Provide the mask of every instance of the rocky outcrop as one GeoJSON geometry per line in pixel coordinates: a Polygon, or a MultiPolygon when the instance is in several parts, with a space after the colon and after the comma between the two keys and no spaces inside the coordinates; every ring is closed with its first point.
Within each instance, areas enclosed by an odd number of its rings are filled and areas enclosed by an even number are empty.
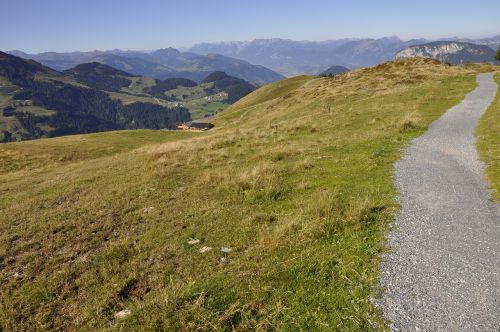
{"type": "Polygon", "coordinates": [[[483,45],[478,45],[470,43],[451,41],[441,41],[408,47],[396,53],[395,58],[397,59],[415,57],[429,57],[453,64],[459,64],[469,62],[490,62],[494,61],[495,52],[490,47],[483,45]]]}

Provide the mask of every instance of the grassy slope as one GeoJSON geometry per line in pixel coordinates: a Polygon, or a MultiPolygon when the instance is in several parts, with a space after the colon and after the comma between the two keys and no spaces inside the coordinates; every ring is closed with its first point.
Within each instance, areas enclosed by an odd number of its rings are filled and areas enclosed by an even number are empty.
{"type": "MultiPolygon", "coordinates": [[[[139,96],[128,94],[131,93],[138,93],[145,87],[155,84],[154,78],[137,77],[132,78],[131,89],[123,89],[129,93],[107,92],[111,98],[119,100],[125,105],[137,102],[142,102],[155,104],[159,104],[166,107],[172,107],[173,105],[167,101],[151,97],[147,95],[143,96],[139,96]]],[[[2,113],[4,107],[8,106],[13,100],[13,93],[20,88],[0,76],[0,139],[3,139],[2,131],[7,130],[11,132],[17,131],[21,126],[18,119],[14,116],[5,117],[2,113]]],[[[26,112],[41,116],[49,116],[55,114],[55,111],[39,106],[16,106],[16,111],[21,112],[26,112]]],[[[80,87],[88,87],[71,78],[63,75],[58,75],[56,80],[80,87]]],[[[54,78],[49,75],[38,74],[36,77],[37,80],[49,80],[54,78]]],[[[42,124],[37,125],[46,130],[51,129],[48,125],[42,124]]],[[[15,132],[14,136],[20,139],[20,134],[15,132]]]]}
{"type": "Polygon", "coordinates": [[[131,77],[127,78],[130,79],[131,83],[129,87],[123,88],[122,89],[123,91],[135,94],[140,94],[144,93],[144,89],[155,85],[155,79],[148,77],[131,77]]]}
{"type": "MultiPolygon", "coordinates": [[[[487,176],[493,190],[493,197],[500,202],[500,122],[500,92],[499,90],[495,100],[485,115],[481,120],[476,132],[478,137],[478,146],[479,152],[487,167],[487,176]]],[[[500,84],[500,75],[498,72],[495,77],[496,81],[500,84]]]]}
{"type": "Polygon", "coordinates": [[[0,140],[4,139],[2,131],[7,130],[11,132],[15,130],[15,128],[19,127],[20,125],[19,121],[13,116],[8,116],[10,117],[3,116],[3,108],[8,106],[12,99],[12,93],[19,89],[19,88],[6,79],[0,75],[0,140]]]}
{"type": "MultiPolygon", "coordinates": [[[[0,218],[0,319],[5,329],[133,329],[140,325],[143,329],[192,330],[335,330],[362,330],[382,328],[380,315],[367,298],[376,294],[377,256],[383,249],[384,230],[397,206],[392,183],[392,165],[409,139],[422,133],[428,124],[475,87],[474,77],[465,70],[420,61],[416,63],[407,60],[333,78],[298,77],[266,86],[219,115],[216,129],[190,137],[165,132],[167,143],[147,145],[134,150],[118,148],[111,156],[88,142],[82,156],[74,161],[59,162],[56,156],[74,153],[73,147],[63,143],[66,138],[2,145],[0,154],[9,149],[3,165],[10,165],[9,152],[20,166],[0,176],[0,218]],[[55,161],[37,169],[35,160],[47,150],[45,143],[52,142],[55,161]],[[113,313],[128,308],[133,314],[125,320],[116,320],[113,313]],[[225,258],[219,248],[223,246],[233,249],[225,258]],[[212,251],[202,254],[198,250],[204,246],[212,247],[212,251]],[[200,244],[188,245],[189,238],[200,239],[200,244]]],[[[120,139],[120,133],[114,133],[115,143],[108,141],[105,133],[97,142],[111,146],[135,141],[128,132],[120,139]]],[[[93,140],[96,135],[80,136],[93,140]]]]}
{"type": "MultiPolygon", "coordinates": [[[[228,107],[229,104],[218,101],[209,101],[204,99],[207,95],[204,89],[212,87],[214,83],[206,83],[199,86],[190,88],[182,87],[167,92],[166,95],[175,95],[190,112],[193,119],[198,119],[210,116],[228,107]],[[183,94],[188,98],[182,98],[183,94]]],[[[132,77],[130,86],[122,89],[124,93],[120,92],[108,92],[109,97],[120,101],[125,105],[138,102],[157,104],[167,107],[174,107],[179,103],[156,98],[144,93],[144,89],[155,85],[155,79],[147,77],[132,77]]],[[[6,117],[2,115],[2,109],[12,101],[12,92],[19,88],[13,85],[2,77],[0,77],[0,140],[3,139],[3,130],[7,130],[10,132],[17,132],[21,125],[15,116],[6,117]]],[[[34,106],[26,106],[24,107],[16,107],[16,111],[28,112],[37,115],[51,115],[55,112],[42,107],[34,106]]],[[[58,79],[77,86],[85,86],[67,77],[58,76],[58,79]]],[[[47,77],[39,74],[38,79],[47,79],[47,77]]],[[[13,135],[20,139],[20,134],[18,133],[13,135]]],[[[38,125],[45,129],[50,129],[50,127],[43,127],[43,125],[38,125]]]]}
{"type": "Polygon", "coordinates": [[[167,101],[162,99],[156,98],[150,96],[146,96],[132,95],[123,93],[111,92],[107,92],[110,97],[114,99],[120,100],[124,105],[128,105],[137,102],[139,102],[157,104],[167,107],[174,107],[173,103],[167,101]]]}
{"type": "Polygon", "coordinates": [[[147,87],[154,85],[154,80],[146,77],[132,78],[132,82],[130,86],[121,90],[132,94],[119,93],[115,92],[107,92],[111,97],[119,100],[126,105],[135,102],[147,102],[168,107],[173,107],[180,102],[185,107],[189,109],[191,116],[194,120],[210,116],[228,107],[229,104],[218,101],[210,101],[206,100],[207,94],[203,89],[212,87],[214,83],[205,83],[195,87],[180,87],[165,92],[166,95],[176,97],[178,101],[170,102],[159,98],[155,98],[145,94],[143,90],[147,87]]]}
{"type": "MultiPolygon", "coordinates": [[[[195,87],[181,87],[165,92],[166,95],[171,96],[171,95],[175,96],[177,100],[181,102],[184,107],[188,108],[194,120],[210,116],[227,108],[229,104],[218,101],[220,100],[210,101],[206,100],[207,94],[204,89],[213,87],[214,83],[203,83],[195,87]]],[[[212,98],[218,99],[216,95],[212,95],[212,98]]],[[[227,95],[221,99],[227,98],[227,95]]]]}
{"type": "Polygon", "coordinates": [[[74,135],[62,137],[55,139],[41,139],[35,140],[29,143],[19,142],[7,144],[1,144],[0,149],[1,153],[0,158],[0,175],[9,175],[8,173],[17,171],[30,172],[36,168],[38,172],[43,172],[46,166],[55,167],[74,162],[93,160],[99,158],[126,152],[149,144],[166,142],[175,139],[188,138],[194,134],[189,134],[178,132],[151,130],[128,130],[124,131],[116,131],[97,133],[89,135],[74,135]]]}

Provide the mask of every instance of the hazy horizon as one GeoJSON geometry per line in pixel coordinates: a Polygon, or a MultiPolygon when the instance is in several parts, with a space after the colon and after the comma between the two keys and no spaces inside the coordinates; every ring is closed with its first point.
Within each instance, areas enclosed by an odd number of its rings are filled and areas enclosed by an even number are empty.
{"type": "Polygon", "coordinates": [[[168,47],[185,48],[201,42],[223,42],[278,38],[299,41],[320,41],[350,38],[378,38],[397,35],[404,40],[423,38],[431,40],[456,37],[475,39],[499,35],[500,29],[497,14],[500,10],[500,1],[481,1],[472,6],[464,1],[421,1],[417,3],[392,0],[374,3],[367,0],[349,1],[338,1],[316,0],[307,2],[278,0],[274,1],[255,0],[251,4],[221,0],[210,3],[194,0],[181,2],[152,0],[140,2],[124,1],[118,4],[93,0],[68,2],[61,0],[43,2],[32,0],[20,0],[3,4],[3,11],[6,15],[0,22],[0,30],[9,32],[0,35],[0,49],[5,50],[21,50],[28,53],[88,51],[95,50],[151,50],[168,47]]]}
{"type": "Polygon", "coordinates": [[[348,37],[335,39],[315,40],[302,40],[290,38],[273,37],[265,38],[258,38],[250,40],[224,40],[208,42],[202,41],[191,45],[183,46],[167,45],[163,47],[148,49],[135,49],[131,48],[127,49],[118,48],[100,49],[85,49],[63,50],[44,50],[36,52],[31,52],[21,49],[8,49],[0,50],[9,52],[14,51],[20,51],[29,54],[33,54],[48,53],[52,52],[57,53],[90,52],[96,51],[107,52],[118,51],[129,52],[151,52],[159,49],[174,48],[180,50],[188,49],[198,44],[207,43],[213,43],[215,44],[220,43],[245,42],[249,43],[256,40],[271,40],[275,39],[280,40],[288,40],[296,42],[314,42],[319,43],[331,41],[351,39],[354,40],[390,38],[396,37],[403,41],[408,41],[414,39],[425,39],[431,41],[461,39],[472,39],[476,40],[490,38],[500,36],[500,34],[494,34],[492,35],[481,36],[475,37],[457,36],[434,38],[417,37],[413,38],[402,38],[396,35],[377,37],[379,38],[365,37],[348,37]]]}

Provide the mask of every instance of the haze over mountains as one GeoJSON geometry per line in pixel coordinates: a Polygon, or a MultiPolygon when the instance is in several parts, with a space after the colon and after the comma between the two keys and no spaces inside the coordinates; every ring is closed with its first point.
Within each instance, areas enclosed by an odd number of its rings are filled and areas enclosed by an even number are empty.
{"type": "Polygon", "coordinates": [[[285,77],[267,68],[257,65],[253,65],[243,60],[216,54],[200,55],[189,52],[181,52],[173,48],[166,48],[150,52],[113,50],[108,51],[74,52],[64,53],[48,52],[36,54],[28,54],[18,50],[6,52],[27,59],[31,59],[57,70],[65,70],[82,63],[99,62],[136,75],[149,76],[160,79],[185,77],[200,83],[207,75],[215,71],[223,71],[232,76],[237,77],[256,84],[267,84],[285,77]]]}
{"type": "MultiPolygon", "coordinates": [[[[248,42],[239,41],[215,43],[203,43],[192,46],[188,51],[201,54],[216,53],[245,60],[255,64],[260,64],[287,76],[291,76],[299,74],[318,74],[333,65],[341,65],[351,69],[370,66],[392,59],[397,52],[410,46],[425,44],[431,41],[424,39],[415,39],[404,41],[396,36],[377,39],[346,39],[315,42],[309,41],[296,41],[284,39],[259,39],[248,42]]],[[[500,43],[500,35],[494,37],[475,40],[455,38],[442,39],[447,40],[469,42],[488,46],[495,50],[500,43]]]]}
{"type": "Polygon", "coordinates": [[[456,64],[460,64],[468,62],[491,62],[495,56],[495,51],[487,45],[479,45],[467,42],[447,41],[438,41],[409,47],[398,52],[395,56],[396,59],[418,57],[431,57],[447,63],[456,64]]]}
{"type": "MultiPolygon", "coordinates": [[[[376,39],[356,38],[322,41],[297,41],[277,38],[213,43],[201,43],[180,51],[172,47],[151,51],[128,51],[118,50],[62,53],[50,52],[35,54],[28,54],[18,50],[7,52],[17,56],[37,61],[56,70],[65,70],[86,62],[99,62],[133,74],[154,77],[160,79],[179,77],[190,79],[199,83],[209,74],[215,71],[223,71],[230,75],[259,85],[265,84],[291,76],[302,74],[318,74],[335,65],[352,69],[375,65],[394,58],[396,53],[406,48],[431,42],[425,39],[415,39],[404,41],[396,36],[376,39]]],[[[500,42],[500,35],[492,37],[474,40],[455,37],[440,40],[473,43],[479,45],[484,45],[496,50],[500,42]]]]}

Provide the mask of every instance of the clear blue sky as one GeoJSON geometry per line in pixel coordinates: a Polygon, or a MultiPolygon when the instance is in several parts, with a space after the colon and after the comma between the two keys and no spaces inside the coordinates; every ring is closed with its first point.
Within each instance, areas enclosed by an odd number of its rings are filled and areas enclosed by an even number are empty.
{"type": "Polygon", "coordinates": [[[278,37],[299,40],[322,40],[349,37],[377,37],[397,35],[404,39],[416,38],[465,37],[480,37],[500,34],[500,0],[453,1],[443,0],[387,0],[353,0],[349,1],[317,0],[154,0],[0,0],[1,17],[0,22],[0,50],[18,49],[29,52],[54,51],[128,49],[153,49],[167,47],[186,47],[198,42],[241,40],[278,37]]]}

